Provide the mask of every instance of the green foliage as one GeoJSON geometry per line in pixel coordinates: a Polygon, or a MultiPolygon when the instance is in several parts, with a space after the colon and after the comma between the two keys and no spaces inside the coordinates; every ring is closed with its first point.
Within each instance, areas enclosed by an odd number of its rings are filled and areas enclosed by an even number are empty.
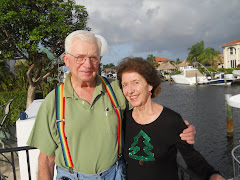
{"type": "MultiPolygon", "coordinates": [[[[18,91],[16,92],[1,92],[0,95],[0,105],[4,105],[5,104],[10,100],[14,98],[14,100],[11,105],[10,108],[11,108],[11,112],[7,119],[6,124],[7,126],[11,126],[15,125],[15,123],[19,118],[19,113],[25,111],[26,105],[27,96],[27,92],[25,91],[18,91]]],[[[2,118],[2,116],[3,112],[1,110],[1,114],[0,118],[2,118]]]]}
{"type": "Polygon", "coordinates": [[[180,64],[181,62],[179,58],[176,59],[176,64],[180,64]]]}
{"type": "Polygon", "coordinates": [[[191,63],[194,61],[196,61],[202,63],[206,63],[204,62],[209,61],[213,67],[214,61],[214,59],[218,59],[221,63],[221,59],[219,55],[220,53],[220,51],[216,50],[213,48],[209,47],[205,49],[204,45],[204,41],[202,41],[195,44],[190,48],[188,48],[189,52],[188,54],[187,61],[191,63]]]}
{"type": "Polygon", "coordinates": [[[211,72],[217,72],[218,70],[214,68],[207,68],[206,69],[201,67],[200,68],[198,68],[199,72],[203,74],[205,73],[206,75],[211,75],[211,72]],[[207,70],[206,70],[207,69],[207,70]]]}
{"type": "MultiPolygon", "coordinates": [[[[48,82],[45,80],[46,81],[42,81],[38,88],[38,89],[37,93],[41,93],[41,97],[45,98],[49,92],[56,88],[58,84],[58,81],[54,81],[48,82]]],[[[34,98],[37,98],[37,94],[36,97],[34,98]]]]}
{"type": "Polygon", "coordinates": [[[158,63],[155,59],[155,56],[152,55],[154,54],[149,54],[147,57],[147,61],[150,62],[156,69],[159,65],[158,63]]]}
{"type": "Polygon", "coordinates": [[[176,66],[181,63],[179,59],[176,60],[178,61],[171,60],[170,63],[175,66],[176,66]]]}
{"type": "Polygon", "coordinates": [[[221,55],[220,51],[216,50],[213,48],[206,48],[203,52],[199,57],[199,59],[201,63],[205,63],[206,61],[210,61],[211,65],[215,64],[214,63],[214,58],[218,59],[221,63],[221,59],[219,55],[220,53],[221,55]]]}
{"type": "Polygon", "coordinates": [[[0,48],[5,58],[21,58],[34,61],[39,55],[39,45],[48,48],[58,56],[63,53],[65,36],[74,30],[85,29],[89,30],[91,29],[86,27],[88,16],[88,14],[84,6],[76,5],[74,0],[70,0],[66,1],[62,0],[39,0],[35,1],[27,0],[0,0],[0,40],[1,38],[0,48]]]}
{"type": "Polygon", "coordinates": [[[234,69],[232,68],[221,68],[217,70],[220,72],[224,72],[230,74],[231,74],[234,69]]]}
{"type": "Polygon", "coordinates": [[[209,72],[217,72],[218,70],[214,68],[207,68],[209,72]]]}
{"type": "Polygon", "coordinates": [[[112,63],[104,65],[103,64],[103,68],[112,68],[116,66],[112,63]]]}
{"type": "Polygon", "coordinates": [[[6,62],[6,61],[1,60],[0,63],[0,91],[12,91],[10,90],[14,89],[14,76],[10,71],[9,67],[6,62]]]}
{"type": "MultiPolygon", "coordinates": [[[[232,74],[232,71],[235,69],[239,69],[237,68],[232,69],[234,68],[218,68],[220,69],[212,68],[207,68],[207,70],[211,73],[212,72],[216,73],[217,72],[224,72],[230,74],[232,74]]],[[[203,72],[206,73],[208,75],[210,75],[206,70],[205,68],[198,68],[198,69],[202,74],[203,72]]]]}
{"type": "Polygon", "coordinates": [[[19,60],[15,65],[15,70],[16,84],[15,88],[16,90],[18,89],[27,90],[27,89],[29,85],[27,78],[26,73],[28,70],[29,66],[27,61],[23,60],[19,60]]]}
{"type": "Polygon", "coordinates": [[[176,71],[178,70],[174,71],[174,72],[170,74],[173,75],[181,74],[181,71],[176,71]]]}
{"type": "Polygon", "coordinates": [[[194,61],[192,60],[199,61],[197,60],[198,56],[199,56],[203,53],[204,49],[204,41],[202,41],[200,42],[195,44],[190,48],[188,48],[189,52],[187,59],[188,62],[192,63],[194,61]]]}
{"type": "Polygon", "coordinates": [[[35,87],[42,86],[44,80],[55,71],[59,64],[53,63],[49,65],[49,60],[46,53],[42,52],[41,47],[43,47],[47,50],[52,53],[54,57],[59,57],[64,51],[64,40],[68,34],[76,30],[90,30],[87,25],[88,14],[84,6],[76,5],[75,0],[34,0],[36,1],[28,0],[0,0],[0,48],[1,52],[0,59],[9,59],[16,60],[23,59],[27,61],[28,69],[27,79],[25,75],[26,71],[25,67],[19,67],[16,73],[21,75],[17,79],[17,87],[22,89],[21,84],[24,89],[30,86],[29,90],[34,91],[29,93],[30,97],[27,99],[32,100],[35,94],[35,87]]]}

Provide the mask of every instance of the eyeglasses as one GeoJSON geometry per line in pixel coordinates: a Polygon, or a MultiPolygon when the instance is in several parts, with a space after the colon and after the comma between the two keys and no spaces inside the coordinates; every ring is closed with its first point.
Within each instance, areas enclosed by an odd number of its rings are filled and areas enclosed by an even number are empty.
{"type": "Polygon", "coordinates": [[[88,58],[89,58],[92,64],[97,64],[99,62],[100,58],[101,57],[91,56],[86,56],[82,55],[78,56],[75,56],[69,53],[65,53],[71,55],[73,58],[74,56],[74,59],[75,63],[79,64],[83,64],[86,60],[88,58]]]}

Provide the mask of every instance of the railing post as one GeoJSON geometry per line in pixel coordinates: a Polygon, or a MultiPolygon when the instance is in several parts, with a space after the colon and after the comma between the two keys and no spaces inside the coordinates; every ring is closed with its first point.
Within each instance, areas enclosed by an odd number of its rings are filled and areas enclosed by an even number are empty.
{"type": "Polygon", "coordinates": [[[11,158],[12,160],[11,164],[13,169],[13,174],[14,180],[17,180],[16,175],[15,162],[14,157],[14,153],[12,150],[11,154],[11,158]]]}
{"type": "Polygon", "coordinates": [[[26,152],[27,162],[28,172],[29,180],[33,179],[31,177],[31,170],[30,165],[29,152],[27,149],[26,152]]]}
{"type": "Polygon", "coordinates": [[[197,73],[195,73],[196,85],[197,86],[198,86],[198,82],[197,73]]]}
{"type": "Polygon", "coordinates": [[[227,100],[228,102],[228,99],[233,95],[229,94],[225,94],[225,98],[226,102],[225,105],[226,103],[226,114],[227,130],[227,137],[233,137],[233,126],[232,111],[232,107],[228,104],[227,100]]]}
{"type": "MultiPolygon", "coordinates": [[[[29,155],[29,150],[35,149],[37,148],[26,146],[22,147],[19,147],[3,149],[0,149],[0,154],[4,156],[3,157],[7,160],[2,160],[4,161],[11,164],[13,171],[13,176],[14,180],[16,180],[17,179],[16,172],[14,156],[14,151],[15,153],[21,151],[26,151],[27,159],[28,172],[29,178],[27,179],[31,180],[32,179],[31,174],[30,164],[29,155]],[[5,153],[11,153],[11,161],[3,154],[5,153]]],[[[0,180],[2,180],[2,178],[8,178],[8,177],[0,173],[0,180]]]]}
{"type": "Polygon", "coordinates": [[[224,78],[225,88],[227,85],[226,74],[224,74],[224,78]]]}
{"type": "Polygon", "coordinates": [[[171,73],[169,73],[169,84],[172,84],[171,79],[171,73]]]}

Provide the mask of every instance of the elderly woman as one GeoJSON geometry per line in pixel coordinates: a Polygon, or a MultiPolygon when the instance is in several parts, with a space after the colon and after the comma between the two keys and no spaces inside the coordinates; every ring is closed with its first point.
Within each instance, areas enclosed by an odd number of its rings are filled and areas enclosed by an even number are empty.
{"type": "Polygon", "coordinates": [[[179,134],[187,127],[179,114],[168,108],[152,101],[152,98],[156,97],[161,92],[160,84],[161,80],[159,75],[153,66],[148,62],[141,58],[137,57],[138,58],[125,58],[120,63],[117,70],[117,77],[124,94],[133,107],[133,109],[126,112],[124,156],[127,162],[127,177],[131,180],[144,180],[148,179],[153,180],[157,179],[172,180],[178,180],[177,165],[176,158],[177,150],[179,150],[187,164],[192,170],[204,178],[212,180],[220,180],[224,179],[204,158],[199,152],[195,150],[193,146],[188,144],[179,137],[179,134]]]}

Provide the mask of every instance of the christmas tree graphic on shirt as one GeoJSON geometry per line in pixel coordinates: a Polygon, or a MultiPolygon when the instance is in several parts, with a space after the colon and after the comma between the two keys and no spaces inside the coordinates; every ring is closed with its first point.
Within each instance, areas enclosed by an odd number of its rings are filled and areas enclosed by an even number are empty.
{"type": "Polygon", "coordinates": [[[143,162],[141,161],[153,161],[155,160],[154,155],[155,154],[151,152],[153,148],[152,144],[150,142],[151,139],[150,138],[145,132],[141,130],[133,139],[134,141],[129,149],[129,157],[136,160],[139,160],[139,164],[142,165],[143,165],[143,162]],[[143,154],[141,155],[137,154],[139,153],[141,149],[141,145],[140,145],[143,141],[144,147],[142,149],[144,153],[144,156],[143,154]]]}

